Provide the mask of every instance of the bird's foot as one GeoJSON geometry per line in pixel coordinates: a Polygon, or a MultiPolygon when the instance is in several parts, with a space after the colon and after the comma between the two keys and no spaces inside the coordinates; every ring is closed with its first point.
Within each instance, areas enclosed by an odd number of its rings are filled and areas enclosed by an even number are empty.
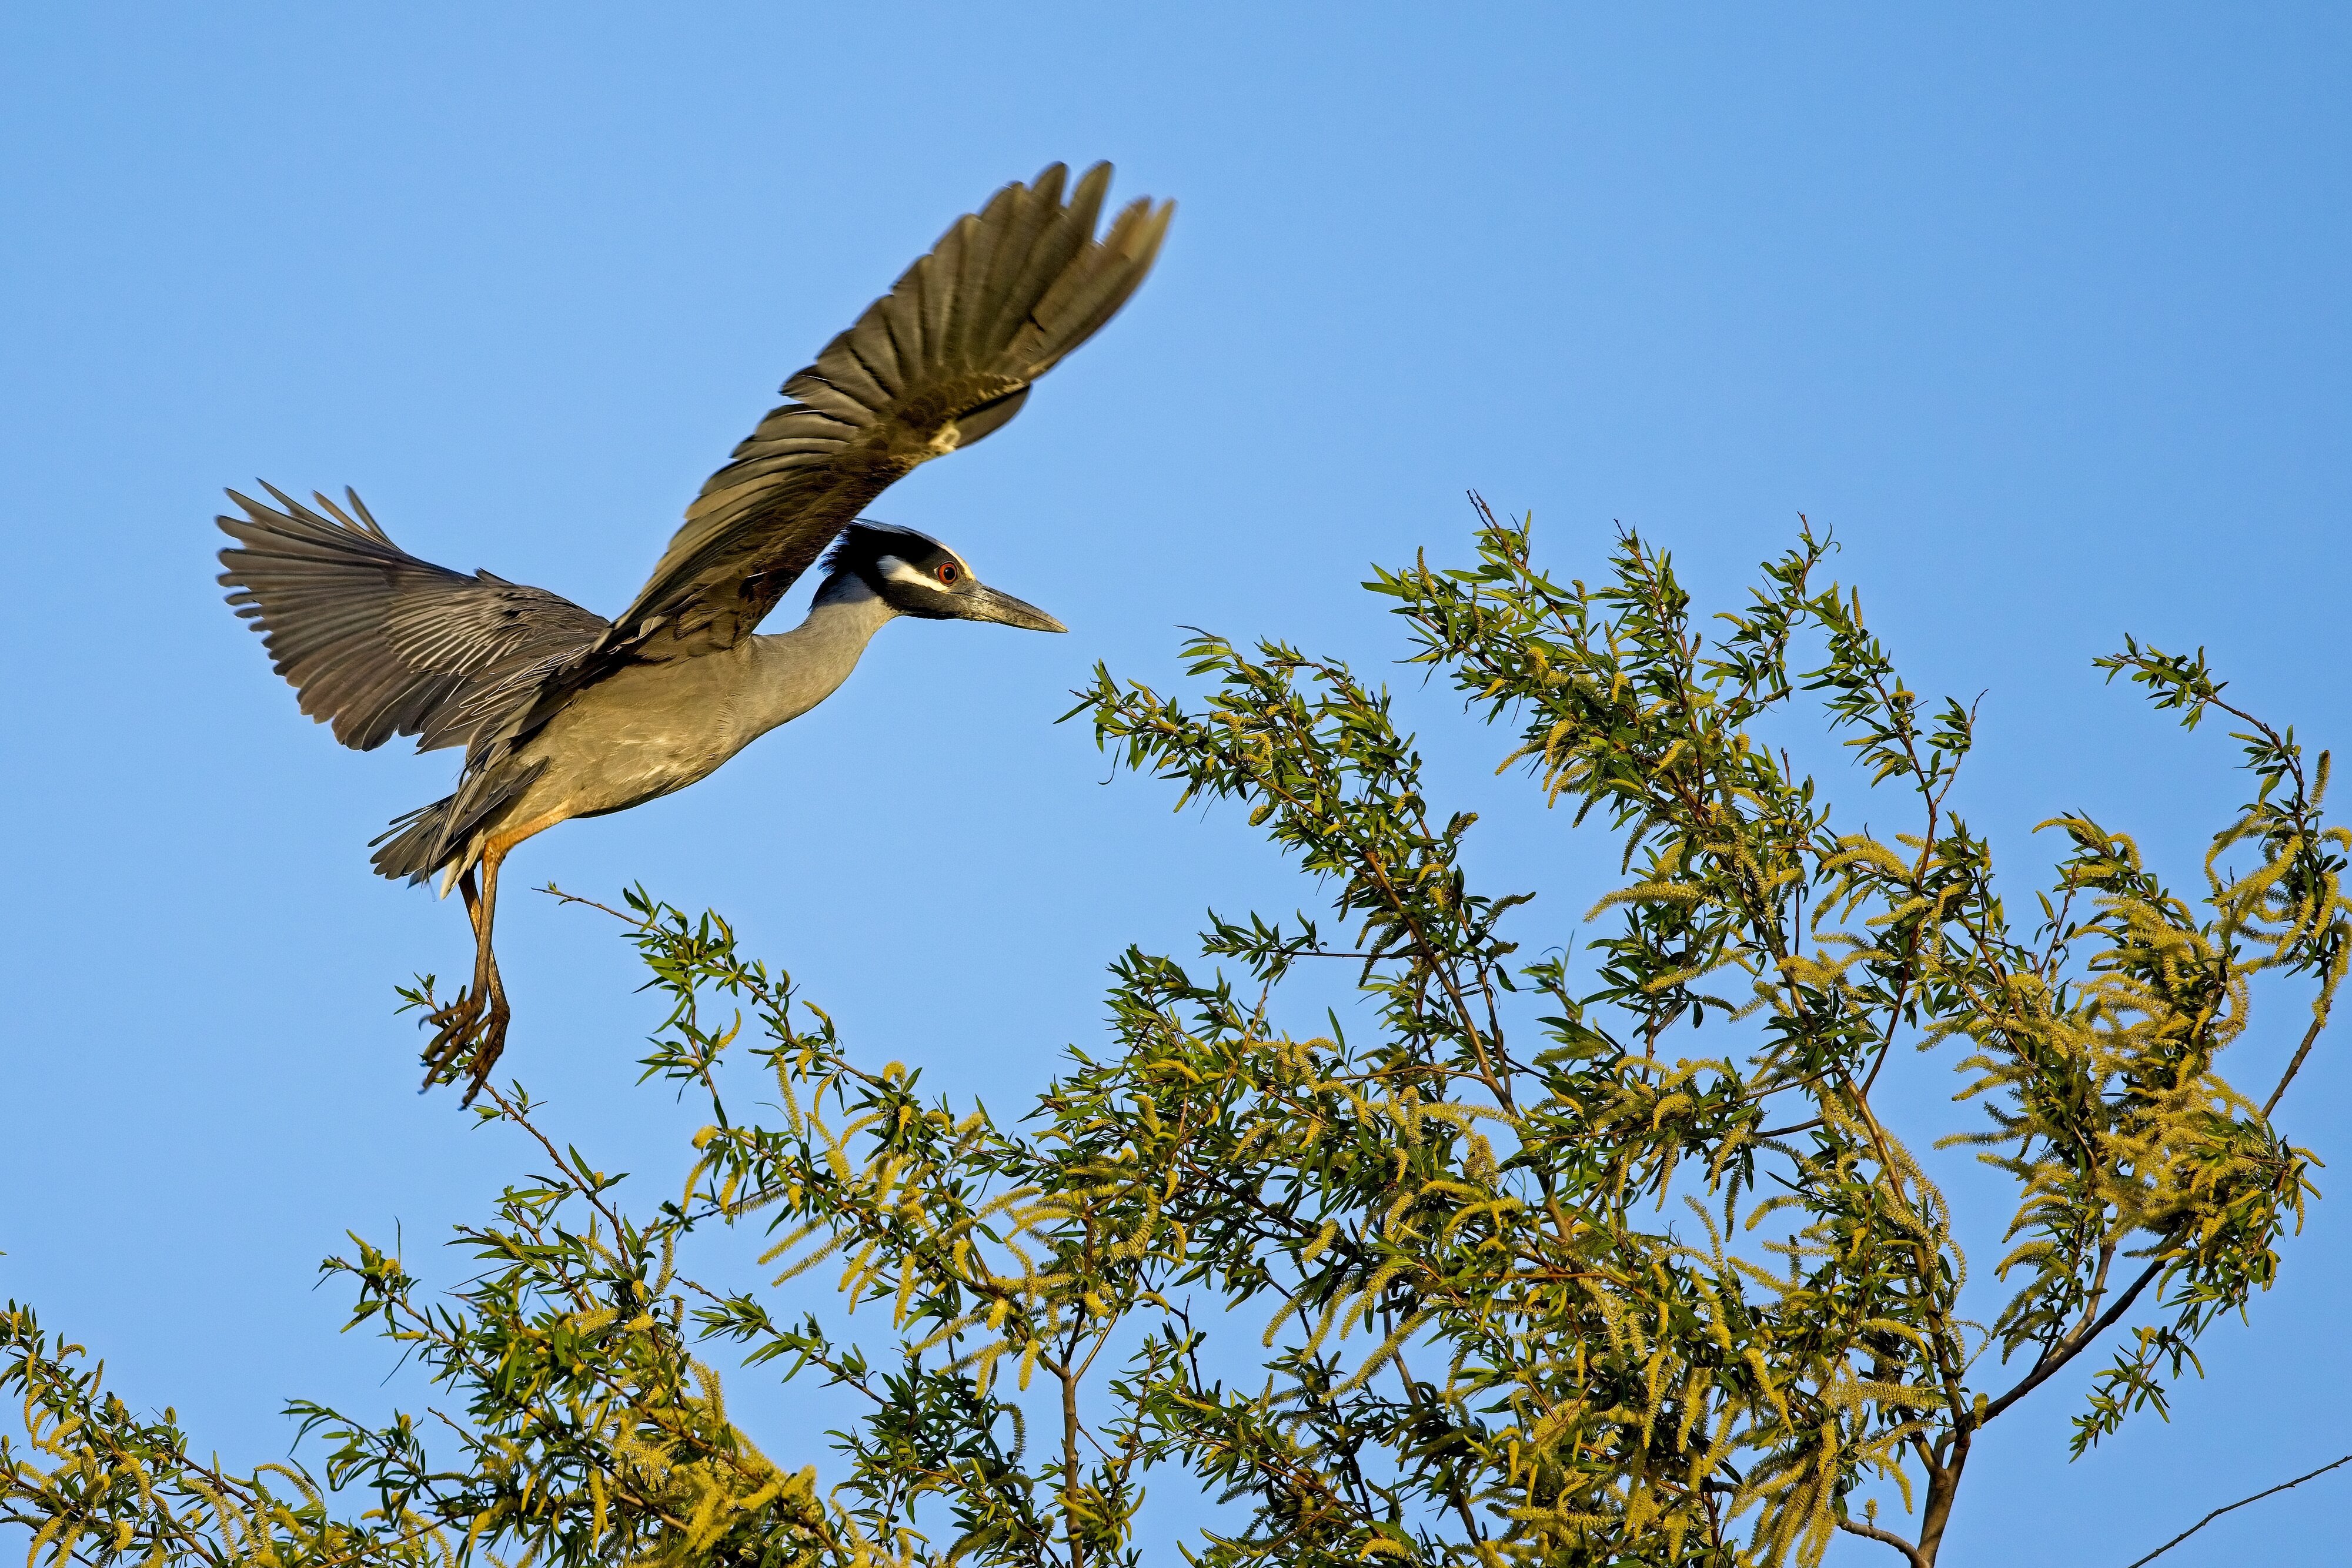
{"type": "Polygon", "coordinates": [[[482,1001],[473,988],[463,990],[446,1006],[428,1014],[423,1021],[435,1027],[437,1031],[422,1054],[425,1071],[420,1092],[428,1091],[437,1082],[454,1082],[469,1045],[474,1044],[484,1012],[482,1001]]]}
{"type": "Polygon", "coordinates": [[[502,1052],[510,1017],[510,1010],[503,995],[494,989],[487,1016],[483,1020],[473,1050],[471,1080],[460,1105],[468,1107],[486,1084],[490,1072],[502,1052]]]}

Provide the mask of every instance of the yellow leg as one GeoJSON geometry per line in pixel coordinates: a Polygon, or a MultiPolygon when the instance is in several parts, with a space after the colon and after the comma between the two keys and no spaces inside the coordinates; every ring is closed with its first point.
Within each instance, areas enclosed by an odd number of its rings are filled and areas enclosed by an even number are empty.
{"type": "Polygon", "coordinates": [[[425,1051],[425,1090],[437,1082],[455,1080],[457,1068],[471,1049],[469,1084],[461,1103],[469,1104],[480,1092],[503,1049],[511,1015],[495,958],[492,938],[499,870],[508,853],[524,840],[563,819],[551,816],[489,837],[476,865],[462,873],[458,884],[478,944],[472,983],[446,1006],[427,1019],[438,1030],[425,1051]]]}
{"type": "Polygon", "coordinates": [[[428,1017],[438,1031],[424,1053],[425,1074],[421,1092],[442,1081],[475,1035],[475,1026],[482,1015],[487,988],[480,982],[484,956],[490,952],[488,910],[485,908],[472,866],[462,873],[458,887],[477,941],[476,979],[445,1007],[428,1017]]]}
{"type": "Polygon", "coordinates": [[[484,1086],[503,1049],[511,1015],[493,952],[492,935],[498,880],[506,850],[494,844],[481,861],[482,883],[478,906],[469,908],[476,925],[478,950],[473,990],[477,997],[488,998],[488,1011],[475,1043],[471,1081],[461,1104],[469,1104],[484,1086]]]}

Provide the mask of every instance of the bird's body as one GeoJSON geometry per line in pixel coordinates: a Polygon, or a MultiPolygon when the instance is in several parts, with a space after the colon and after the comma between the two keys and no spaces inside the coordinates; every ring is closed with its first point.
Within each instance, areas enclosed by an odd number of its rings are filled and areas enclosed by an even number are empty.
{"type": "MultiPolygon", "coordinates": [[[[409,878],[442,871],[452,880],[496,839],[509,846],[558,822],[621,811],[679,790],[707,777],[763,734],[805,714],[833,694],[851,674],[869,641],[898,612],[854,575],[830,580],[801,625],[777,635],[754,634],[722,651],[688,660],[626,665],[575,695],[499,765],[507,773],[528,779],[479,821],[456,857],[442,853],[439,814],[405,852],[396,836],[375,859],[383,875],[409,878]]],[[[428,820],[421,815],[404,823],[412,831],[428,820]]]]}
{"type": "Polygon", "coordinates": [[[473,985],[433,1018],[441,1030],[427,1052],[427,1084],[470,1051],[477,1091],[501,1047],[509,1015],[491,946],[499,865],[519,842],[562,821],[624,810],[698,782],[766,732],[807,712],[842,685],[876,632],[897,616],[986,621],[1035,630],[1064,629],[1045,612],[981,584],[962,558],[928,536],[859,517],[864,506],[914,466],[984,437],[1017,413],[1035,379],[1108,319],[1150,269],[1171,208],[1132,203],[1098,239],[1094,232],[1109,172],[1098,164],[1064,199],[1059,165],[965,217],[783,390],[786,397],[709,482],[635,601],[611,622],[546,591],[434,566],[395,547],[356,497],[309,507],[271,487],[275,507],[230,492],[246,515],[218,519],[237,544],[221,552],[231,602],[264,633],[277,668],[344,744],[369,750],[394,735],[416,735],[420,750],[463,745],[466,758],[455,792],[394,822],[373,859],[383,875],[462,888],[478,942],[473,985]],[[827,572],[802,624],[779,635],[758,634],[758,623],[830,545],[827,572]]]}
{"type": "Polygon", "coordinates": [[[592,816],[624,810],[698,782],[766,732],[809,712],[845,682],[870,639],[893,614],[877,595],[862,591],[815,607],[802,625],[786,633],[748,637],[729,650],[686,661],[630,666],[580,694],[515,754],[517,766],[546,768],[511,809],[517,818],[592,816]]]}

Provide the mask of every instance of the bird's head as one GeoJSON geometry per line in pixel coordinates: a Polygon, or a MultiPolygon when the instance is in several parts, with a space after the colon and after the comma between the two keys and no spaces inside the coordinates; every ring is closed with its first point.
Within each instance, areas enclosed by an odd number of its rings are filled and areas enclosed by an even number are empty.
{"type": "Polygon", "coordinates": [[[856,578],[900,614],[929,619],[961,619],[1000,623],[1029,630],[1060,632],[1068,630],[1060,621],[1028,603],[983,585],[959,554],[930,537],[912,529],[860,519],[844,531],[824,563],[830,579],[856,578]]]}

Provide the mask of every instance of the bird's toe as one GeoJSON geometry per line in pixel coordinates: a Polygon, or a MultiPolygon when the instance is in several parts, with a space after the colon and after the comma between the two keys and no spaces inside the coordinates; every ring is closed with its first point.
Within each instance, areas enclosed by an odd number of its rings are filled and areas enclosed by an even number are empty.
{"type": "Polygon", "coordinates": [[[426,1072],[422,1088],[429,1090],[436,1082],[453,1080],[456,1067],[472,1036],[484,1009],[481,1001],[469,991],[462,993],[446,1007],[428,1015],[425,1020],[437,1030],[422,1055],[426,1072]]]}
{"type": "Polygon", "coordinates": [[[484,1087],[492,1070],[502,1052],[511,1013],[503,997],[494,995],[488,1015],[483,1020],[473,1046],[470,1082],[461,1104],[469,1105],[484,1087]]]}

